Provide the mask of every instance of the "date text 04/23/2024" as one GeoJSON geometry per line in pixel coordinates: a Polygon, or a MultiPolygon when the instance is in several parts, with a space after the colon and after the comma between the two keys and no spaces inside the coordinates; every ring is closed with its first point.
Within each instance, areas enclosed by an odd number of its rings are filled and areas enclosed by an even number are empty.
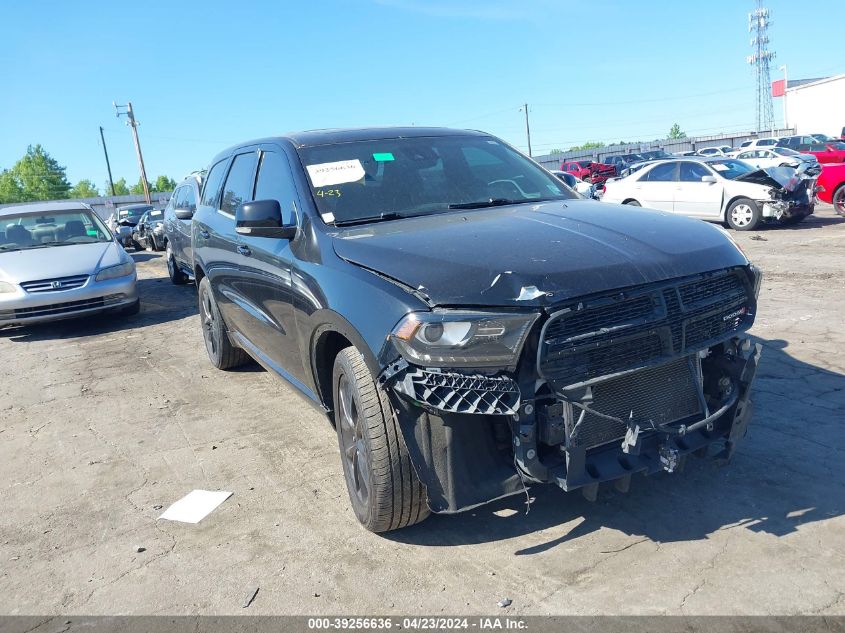
{"type": "Polygon", "coordinates": [[[336,618],[308,618],[308,629],[317,631],[324,630],[389,630],[393,629],[418,630],[467,630],[471,629],[482,630],[523,630],[527,629],[527,624],[523,619],[507,617],[483,617],[473,618],[459,617],[455,618],[439,617],[416,617],[404,618],[378,617],[369,618],[363,617],[347,618],[340,617],[336,618]]]}

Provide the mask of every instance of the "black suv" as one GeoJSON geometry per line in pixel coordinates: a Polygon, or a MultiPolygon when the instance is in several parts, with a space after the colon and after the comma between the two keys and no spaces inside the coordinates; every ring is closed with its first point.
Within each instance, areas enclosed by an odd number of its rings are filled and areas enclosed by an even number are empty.
{"type": "Polygon", "coordinates": [[[754,321],[761,276],[724,232],[698,220],[578,199],[552,175],[502,141],[481,132],[404,128],[304,132],[246,143],[219,154],[212,161],[193,223],[193,257],[202,329],[209,358],[218,369],[232,368],[252,358],[290,383],[335,423],[350,500],[360,522],[372,531],[410,526],[434,512],[458,512],[546,481],[594,498],[601,481],[625,490],[634,474],[677,470],[689,452],[703,453],[716,442],[729,457],[750,420],[749,392],[760,352],[743,334],[754,321]]]}

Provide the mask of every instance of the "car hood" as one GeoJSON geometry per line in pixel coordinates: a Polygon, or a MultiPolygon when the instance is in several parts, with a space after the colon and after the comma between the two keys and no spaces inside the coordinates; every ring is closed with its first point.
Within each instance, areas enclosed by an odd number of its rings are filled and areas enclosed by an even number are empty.
{"type": "Polygon", "coordinates": [[[744,256],[721,230],[706,223],[660,212],[582,200],[570,200],[420,217],[374,224],[347,230],[335,235],[334,249],[341,258],[395,280],[427,298],[434,305],[489,306],[550,305],[592,293],[654,282],[748,263],[744,256]]]}
{"type": "Polygon", "coordinates": [[[734,181],[741,182],[748,182],[771,187],[789,192],[795,191],[803,181],[816,177],[821,172],[821,167],[816,163],[801,161],[796,167],[782,166],[759,169],[737,177],[734,181]]]}
{"type": "Polygon", "coordinates": [[[91,275],[99,268],[115,265],[125,261],[126,255],[122,248],[115,242],[100,242],[96,243],[79,244],[5,252],[0,252],[0,280],[16,283],[76,275],[91,275]]]}

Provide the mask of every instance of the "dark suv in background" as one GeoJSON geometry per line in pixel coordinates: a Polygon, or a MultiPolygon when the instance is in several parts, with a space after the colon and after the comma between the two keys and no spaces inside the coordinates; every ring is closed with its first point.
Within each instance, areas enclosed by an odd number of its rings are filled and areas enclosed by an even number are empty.
{"type": "Polygon", "coordinates": [[[170,278],[173,283],[179,285],[187,283],[193,274],[193,264],[191,234],[191,220],[196,210],[202,183],[202,174],[192,174],[181,183],[174,191],[167,206],[164,211],[164,237],[166,252],[166,261],[170,278]]]}
{"type": "Polygon", "coordinates": [[[358,520],[371,531],[385,531],[417,523],[433,512],[458,512],[510,494],[524,494],[528,485],[549,482],[594,498],[601,481],[626,490],[633,475],[679,470],[686,456],[718,444],[729,458],[750,420],[749,392],[760,350],[744,334],[754,321],[761,276],[724,232],[703,222],[651,211],[582,200],[541,167],[500,140],[484,133],[441,129],[403,128],[305,132],[250,142],[226,150],[213,159],[193,221],[193,271],[198,284],[200,320],[208,356],[216,368],[227,369],[253,359],[294,386],[310,402],[329,415],[335,426],[349,495],[358,520]]]}

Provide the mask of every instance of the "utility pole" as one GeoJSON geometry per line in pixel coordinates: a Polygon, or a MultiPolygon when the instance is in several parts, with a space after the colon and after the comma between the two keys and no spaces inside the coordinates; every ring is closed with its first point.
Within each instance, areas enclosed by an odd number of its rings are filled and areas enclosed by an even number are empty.
{"type": "Polygon", "coordinates": [[[525,120],[527,140],[529,157],[533,157],[532,153],[529,122],[528,111],[528,104],[526,103],[523,108],[525,115],[525,120]]]}
{"type": "Polygon", "coordinates": [[[111,189],[111,196],[116,196],[115,192],[110,164],[105,141],[104,138],[103,127],[100,125],[99,129],[106,162],[108,173],[109,180],[109,184],[111,189]]]}
{"type": "Polygon", "coordinates": [[[141,178],[145,199],[149,205],[151,202],[150,194],[146,176],[144,163],[139,141],[137,130],[138,123],[135,119],[131,102],[127,102],[127,106],[119,105],[113,102],[118,119],[124,113],[127,117],[127,123],[132,129],[134,142],[140,168],[141,178]],[[120,108],[126,108],[126,112],[121,112],[120,108]]]}

